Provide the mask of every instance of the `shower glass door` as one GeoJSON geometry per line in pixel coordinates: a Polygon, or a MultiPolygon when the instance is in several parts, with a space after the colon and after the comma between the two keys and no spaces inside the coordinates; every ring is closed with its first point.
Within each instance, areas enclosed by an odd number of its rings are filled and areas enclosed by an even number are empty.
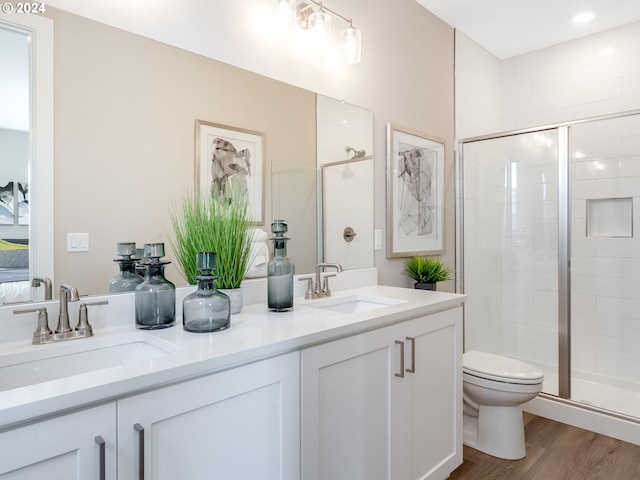
{"type": "Polygon", "coordinates": [[[558,339],[559,207],[559,193],[558,129],[552,129],[500,137],[484,137],[465,141],[462,146],[462,253],[463,291],[468,297],[465,307],[465,351],[478,350],[517,358],[539,367],[545,372],[544,392],[558,396],[558,339]]]}

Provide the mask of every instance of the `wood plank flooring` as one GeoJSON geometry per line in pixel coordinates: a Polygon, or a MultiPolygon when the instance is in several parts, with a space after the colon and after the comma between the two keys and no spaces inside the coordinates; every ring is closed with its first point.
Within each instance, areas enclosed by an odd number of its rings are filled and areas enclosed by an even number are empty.
{"type": "Polygon", "coordinates": [[[628,443],[544,418],[525,413],[524,418],[527,455],[524,459],[513,461],[498,459],[464,446],[463,464],[450,475],[449,480],[640,480],[640,446],[628,443]]]}

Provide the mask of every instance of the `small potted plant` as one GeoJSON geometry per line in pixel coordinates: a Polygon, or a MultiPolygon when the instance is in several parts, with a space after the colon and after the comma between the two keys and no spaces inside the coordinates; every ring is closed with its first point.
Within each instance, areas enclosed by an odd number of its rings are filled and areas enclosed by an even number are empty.
{"type": "Polygon", "coordinates": [[[170,213],[174,236],[169,241],[182,274],[189,284],[197,284],[195,277],[199,274],[196,265],[196,253],[201,252],[215,252],[217,256],[217,268],[212,273],[218,277],[216,284],[219,289],[231,297],[231,313],[238,313],[242,307],[241,284],[245,277],[251,262],[251,248],[254,232],[250,227],[250,216],[247,196],[233,192],[227,195],[206,193],[185,194],[180,205],[170,213]]]}
{"type": "Polygon", "coordinates": [[[405,260],[404,265],[404,272],[411,277],[415,281],[414,288],[419,289],[432,290],[436,290],[436,283],[449,280],[453,278],[453,272],[439,257],[423,256],[413,256],[405,260]]]}

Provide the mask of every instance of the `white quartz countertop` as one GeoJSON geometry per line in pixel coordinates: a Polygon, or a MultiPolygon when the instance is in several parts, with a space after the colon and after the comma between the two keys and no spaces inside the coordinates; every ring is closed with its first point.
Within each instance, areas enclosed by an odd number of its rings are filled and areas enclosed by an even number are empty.
{"type": "MultiPolygon", "coordinates": [[[[170,354],[131,362],[126,364],[39,383],[0,391],[0,428],[47,415],[121,397],[272,356],[293,351],[334,339],[459,306],[464,302],[465,295],[383,286],[370,286],[337,292],[330,298],[353,297],[381,297],[401,302],[361,313],[349,314],[307,306],[324,300],[297,299],[292,312],[269,312],[265,304],[245,305],[241,313],[231,316],[231,328],[213,333],[192,333],[184,331],[179,318],[174,327],[155,331],[137,330],[133,324],[94,329],[94,337],[64,343],[103,341],[107,338],[149,339],[152,344],[166,347],[170,354]]],[[[23,341],[2,344],[1,356],[29,351],[36,355],[50,348],[58,348],[60,344],[33,346],[29,337],[23,341]]]]}

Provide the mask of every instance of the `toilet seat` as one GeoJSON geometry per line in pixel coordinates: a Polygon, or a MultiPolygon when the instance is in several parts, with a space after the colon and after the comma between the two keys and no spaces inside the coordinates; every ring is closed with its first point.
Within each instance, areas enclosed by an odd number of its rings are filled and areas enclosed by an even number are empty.
{"type": "Polygon", "coordinates": [[[543,380],[544,376],[543,372],[539,369],[521,361],[485,352],[473,351],[463,353],[463,372],[473,376],[489,380],[505,383],[528,385],[540,384],[543,380]]]}

